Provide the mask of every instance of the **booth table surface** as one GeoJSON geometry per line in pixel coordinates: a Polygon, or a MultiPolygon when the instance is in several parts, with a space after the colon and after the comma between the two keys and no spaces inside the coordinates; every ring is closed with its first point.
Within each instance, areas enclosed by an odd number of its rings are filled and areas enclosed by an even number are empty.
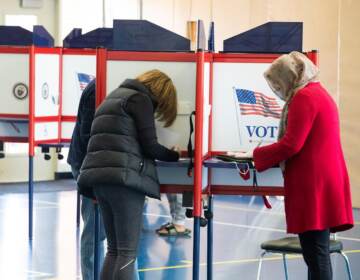
{"type": "MultiPolygon", "coordinates": [[[[236,169],[235,164],[236,163],[230,162],[226,162],[215,158],[211,158],[206,160],[203,162],[204,167],[213,168],[225,168],[236,169]]],[[[175,162],[170,162],[156,161],[157,166],[166,167],[188,167],[190,162],[191,161],[187,158],[180,158],[179,161],[175,162]]],[[[238,165],[239,168],[243,168],[247,167],[247,164],[243,163],[239,164],[238,165]]]]}
{"type": "Polygon", "coordinates": [[[238,168],[241,169],[249,167],[247,163],[243,163],[227,162],[220,160],[216,158],[211,158],[204,161],[204,166],[210,168],[219,168],[236,169],[238,168]],[[237,167],[236,166],[237,164],[237,167]]]}

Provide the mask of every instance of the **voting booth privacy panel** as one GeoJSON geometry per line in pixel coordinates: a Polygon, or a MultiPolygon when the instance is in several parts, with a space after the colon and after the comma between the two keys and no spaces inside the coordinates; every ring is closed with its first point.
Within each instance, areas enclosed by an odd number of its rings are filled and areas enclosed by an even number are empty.
{"type": "MultiPolygon", "coordinates": [[[[215,54],[212,65],[213,69],[213,73],[212,94],[213,98],[212,115],[212,143],[211,150],[212,154],[217,154],[229,151],[247,151],[254,148],[260,144],[266,145],[275,142],[277,138],[279,122],[282,109],[284,102],[277,97],[271,90],[263,76],[264,72],[279,55],[265,54],[215,54]]],[[[213,168],[211,176],[211,184],[215,185],[234,186],[238,185],[247,186],[252,186],[254,180],[245,180],[240,177],[237,170],[213,168]]],[[[259,186],[282,186],[283,182],[280,168],[274,168],[258,174],[257,178],[259,186]]]]}
{"type": "MultiPolygon", "coordinates": [[[[280,117],[284,102],[273,93],[262,74],[280,54],[220,53],[213,55],[211,66],[211,95],[210,136],[209,155],[214,156],[231,151],[248,151],[259,145],[267,145],[277,141],[280,117]]],[[[234,163],[234,169],[212,168],[209,183],[211,193],[228,194],[244,194],[253,192],[253,173],[248,181],[239,176],[239,173],[234,163]]],[[[270,195],[283,195],[283,178],[280,168],[270,168],[272,169],[257,174],[257,183],[261,192],[270,195]]],[[[317,51],[305,53],[317,65],[317,51]]]]}
{"type": "Polygon", "coordinates": [[[33,155],[33,147],[38,144],[50,142],[58,142],[60,134],[61,87],[60,81],[61,48],[45,48],[31,46],[33,47],[0,47],[0,64],[2,95],[3,100],[0,106],[0,140],[4,142],[30,142],[30,147],[29,152],[33,155]]]}
{"type": "Polygon", "coordinates": [[[76,119],[78,105],[82,91],[95,76],[96,68],[96,51],[81,49],[77,50],[56,48],[33,47],[0,47],[0,73],[2,100],[0,107],[0,142],[29,142],[29,155],[34,155],[34,147],[43,144],[54,144],[70,142],[72,133],[76,119]]]}
{"type": "Polygon", "coordinates": [[[67,143],[71,141],[72,133],[75,125],[79,102],[82,92],[90,81],[95,78],[96,72],[96,50],[90,49],[70,49],[64,48],[62,55],[62,99],[61,122],[61,143],[67,143]]]}
{"type": "MultiPolygon", "coordinates": [[[[209,63],[206,63],[207,67],[204,67],[204,53],[176,52],[178,53],[154,52],[139,52],[107,51],[103,49],[98,50],[97,79],[97,90],[100,100],[96,100],[99,105],[104,98],[121,84],[125,79],[134,78],[145,72],[153,69],[157,69],[167,74],[172,80],[177,90],[178,104],[178,115],[174,124],[169,128],[163,128],[162,123],[156,122],[158,140],[162,144],[168,147],[179,145],[182,150],[186,150],[190,134],[189,116],[194,111],[198,112],[203,111],[203,120],[208,119],[209,111],[209,106],[205,104],[209,102],[209,75],[204,75],[205,68],[209,72],[209,63]]],[[[167,163],[158,163],[158,170],[160,182],[164,192],[165,188],[168,192],[181,192],[187,189],[192,190],[194,182],[194,178],[187,175],[188,161],[179,160],[181,161],[175,164],[167,163]]],[[[200,151],[203,158],[208,152],[208,132],[209,122],[207,121],[201,124],[202,135],[206,135],[203,140],[199,140],[197,135],[192,139],[195,143],[195,152],[200,151]]],[[[201,183],[201,188],[207,187],[207,176],[201,176],[205,178],[201,183]]],[[[198,115],[195,116],[195,127],[198,122],[198,115]]],[[[206,173],[206,168],[200,167],[204,170],[199,174],[206,173]]],[[[194,130],[197,131],[198,127],[194,130]]]]}

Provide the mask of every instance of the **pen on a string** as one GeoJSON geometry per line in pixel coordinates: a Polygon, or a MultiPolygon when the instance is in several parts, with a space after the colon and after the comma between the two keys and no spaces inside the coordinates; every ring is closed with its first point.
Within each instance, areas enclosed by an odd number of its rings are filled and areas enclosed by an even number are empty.
{"type": "Polygon", "coordinates": [[[260,140],[258,144],[257,144],[255,148],[256,148],[260,147],[263,142],[263,140],[260,140]]]}

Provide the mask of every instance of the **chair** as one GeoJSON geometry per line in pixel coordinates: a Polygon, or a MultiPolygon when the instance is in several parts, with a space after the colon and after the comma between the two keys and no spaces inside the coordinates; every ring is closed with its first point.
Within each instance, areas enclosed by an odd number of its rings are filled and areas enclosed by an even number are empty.
{"type": "MultiPolygon", "coordinates": [[[[269,253],[281,254],[283,258],[283,262],[285,275],[285,279],[287,280],[289,279],[286,259],[286,254],[302,254],[301,246],[298,237],[286,237],[281,239],[267,241],[261,244],[261,248],[264,250],[261,255],[259,262],[257,277],[257,280],[260,280],[261,269],[264,256],[269,253]]],[[[330,239],[330,254],[334,253],[338,253],[343,257],[346,264],[348,279],[352,280],[352,276],[351,272],[350,263],[348,258],[343,251],[343,245],[341,241],[334,239],[330,239]]]]}

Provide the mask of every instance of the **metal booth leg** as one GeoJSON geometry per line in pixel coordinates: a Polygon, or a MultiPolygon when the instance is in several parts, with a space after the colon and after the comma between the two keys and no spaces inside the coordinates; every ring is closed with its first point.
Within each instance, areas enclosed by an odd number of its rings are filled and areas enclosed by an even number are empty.
{"type": "Polygon", "coordinates": [[[28,228],[28,232],[29,240],[31,241],[33,238],[33,182],[33,156],[29,155],[29,171],[28,190],[28,209],[29,215],[28,219],[29,221],[28,228]]]}
{"type": "Polygon", "coordinates": [[[200,217],[194,217],[194,221],[193,244],[193,280],[199,280],[200,274],[200,217]]]}
{"type": "Polygon", "coordinates": [[[208,280],[212,280],[213,278],[213,196],[209,194],[208,201],[208,208],[205,213],[205,216],[208,222],[207,225],[208,226],[207,231],[207,278],[208,280]]]}

